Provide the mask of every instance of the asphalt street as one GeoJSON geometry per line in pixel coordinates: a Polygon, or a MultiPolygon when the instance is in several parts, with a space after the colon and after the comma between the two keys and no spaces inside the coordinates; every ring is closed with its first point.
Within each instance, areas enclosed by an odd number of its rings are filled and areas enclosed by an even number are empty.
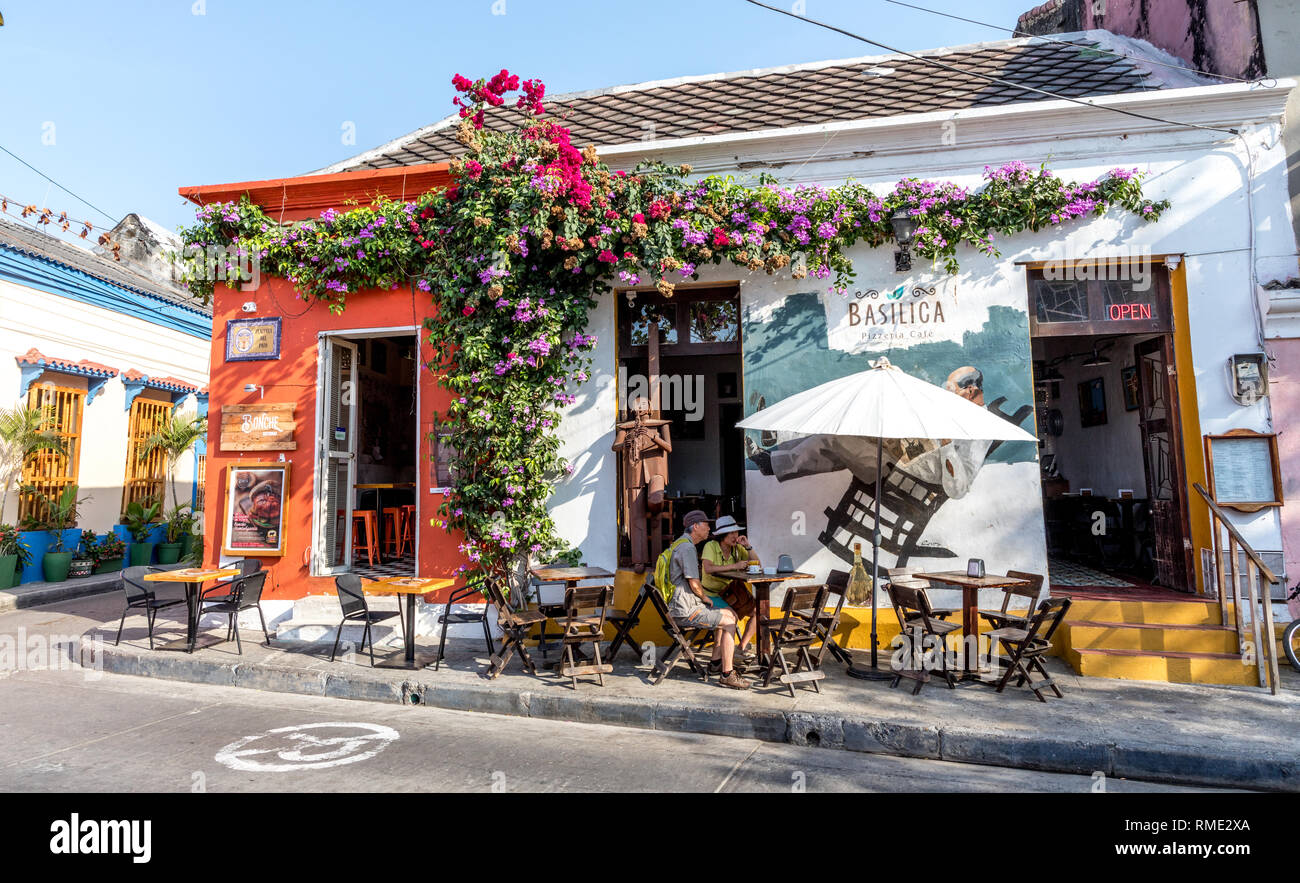
{"type": "Polygon", "coordinates": [[[522,718],[216,687],[82,671],[19,668],[0,673],[0,791],[179,792],[557,792],[561,791],[830,792],[964,791],[973,792],[1129,792],[1193,790],[1128,781],[856,753],[730,738],[522,718]]]}

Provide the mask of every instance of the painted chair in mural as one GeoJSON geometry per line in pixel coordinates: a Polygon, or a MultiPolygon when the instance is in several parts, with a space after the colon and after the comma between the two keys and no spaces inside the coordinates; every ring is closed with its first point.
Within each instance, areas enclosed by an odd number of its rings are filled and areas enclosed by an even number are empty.
{"type": "Polygon", "coordinates": [[[1064,698],[1062,693],[1042,664],[1042,658],[1051,650],[1051,638],[1067,613],[1072,601],[1067,598],[1049,598],[1040,602],[1036,612],[1026,627],[1007,626],[987,633],[989,639],[996,642],[1009,653],[1003,675],[997,684],[996,692],[1002,693],[1012,677],[1017,676],[1016,686],[1027,685],[1040,702],[1047,702],[1042,690],[1050,688],[1058,698],[1064,698]]]}

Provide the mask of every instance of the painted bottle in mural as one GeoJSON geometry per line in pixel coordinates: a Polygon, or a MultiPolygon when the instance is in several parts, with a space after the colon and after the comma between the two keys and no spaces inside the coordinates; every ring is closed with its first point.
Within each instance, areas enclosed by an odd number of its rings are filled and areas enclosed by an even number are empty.
{"type": "Polygon", "coordinates": [[[873,595],[873,589],[871,577],[867,573],[863,563],[860,543],[854,543],[854,559],[847,586],[846,603],[853,606],[867,606],[872,603],[873,595]]]}

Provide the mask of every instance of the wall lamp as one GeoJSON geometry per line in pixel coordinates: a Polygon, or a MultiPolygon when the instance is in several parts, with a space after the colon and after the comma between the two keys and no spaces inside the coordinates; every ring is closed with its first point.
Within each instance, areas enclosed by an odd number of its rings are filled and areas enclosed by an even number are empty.
{"type": "Polygon", "coordinates": [[[912,268],[910,249],[910,244],[918,223],[906,209],[899,208],[891,217],[890,222],[899,249],[895,253],[895,272],[909,272],[912,268]]]}
{"type": "Polygon", "coordinates": [[[264,398],[264,386],[260,386],[255,384],[246,384],[244,387],[244,391],[249,393],[257,391],[260,393],[259,398],[264,398]]]}

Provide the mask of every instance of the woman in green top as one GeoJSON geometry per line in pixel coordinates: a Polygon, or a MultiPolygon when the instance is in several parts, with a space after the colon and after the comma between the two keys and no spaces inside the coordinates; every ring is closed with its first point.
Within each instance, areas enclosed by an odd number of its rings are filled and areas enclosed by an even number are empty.
{"type": "Polygon", "coordinates": [[[738,565],[757,564],[759,559],[743,533],[744,528],[736,523],[732,516],[723,516],[717,520],[710,540],[705,545],[701,553],[701,584],[716,608],[731,607],[739,618],[748,618],[744,633],[738,645],[738,658],[750,661],[748,650],[755,638],[757,622],[752,595],[743,581],[713,575],[716,571],[734,568],[738,565]]]}

